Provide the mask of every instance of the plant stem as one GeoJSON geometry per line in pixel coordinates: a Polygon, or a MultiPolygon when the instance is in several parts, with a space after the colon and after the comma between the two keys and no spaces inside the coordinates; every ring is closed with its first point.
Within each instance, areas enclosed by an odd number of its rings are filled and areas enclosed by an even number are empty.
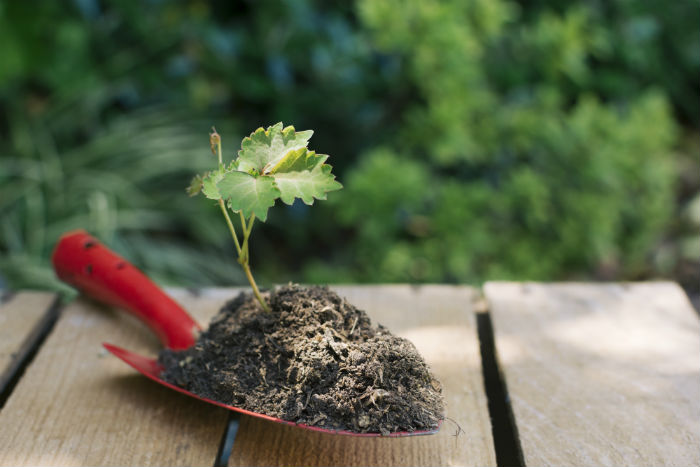
{"type": "Polygon", "coordinates": [[[253,212],[247,224],[242,213],[240,213],[241,221],[243,232],[244,237],[243,242],[241,247],[247,260],[249,257],[248,239],[252,230],[252,227],[255,220],[255,215],[253,212]]]}
{"type": "MultiPolygon", "coordinates": [[[[248,239],[250,235],[255,218],[255,214],[252,214],[248,224],[243,214],[239,211],[243,235],[243,242],[241,247],[236,232],[227,210],[226,205],[223,199],[219,199],[218,203],[231,233],[238,255],[238,261],[241,265],[252,288],[254,295],[266,312],[270,312],[270,308],[263,299],[251,272],[249,265],[249,256],[248,239]]],[[[219,168],[223,170],[222,151],[221,138],[213,127],[210,136],[210,140],[213,153],[215,145],[219,164],[219,168]]]]}
{"type": "Polygon", "coordinates": [[[251,286],[254,294],[264,310],[267,312],[271,311],[269,307],[262,297],[255,281],[250,270],[247,259],[242,265],[251,286]]]}
{"type": "Polygon", "coordinates": [[[252,214],[248,222],[247,223],[244,216],[241,211],[240,216],[243,232],[243,242],[241,248],[242,252],[239,256],[239,260],[244,270],[253,290],[254,295],[258,300],[265,311],[270,313],[270,310],[267,304],[262,297],[250,270],[249,263],[249,245],[248,241],[255,218],[255,214],[252,214]]]}
{"type": "Polygon", "coordinates": [[[248,237],[250,234],[251,233],[253,224],[256,218],[255,213],[253,213],[249,221],[248,228],[246,233],[246,237],[248,237]]]}
{"type": "Polygon", "coordinates": [[[212,132],[210,135],[210,141],[212,148],[212,152],[214,152],[214,145],[217,149],[218,160],[219,164],[219,168],[223,168],[222,153],[222,149],[221,138],[220,136],[214,127],[212,127],[212,132]]]}
{"type": "Polygon", "coordinates": [[[219,205],[224,216],[235,244],[236,249],[239,256],[239,261],[241,257],[242,250],[233,225],[229,216],[223,199],[219,199],[219,205]]]}
{"type": "Polygon", "coordinates": [[[243,232],[243,240],[241,248],[244,259],[247,261],[249,257],[248,252],[248,238],[249,234],[246,221],[242,211],[239,211],[240,219],[241,224],[243,232]]]}

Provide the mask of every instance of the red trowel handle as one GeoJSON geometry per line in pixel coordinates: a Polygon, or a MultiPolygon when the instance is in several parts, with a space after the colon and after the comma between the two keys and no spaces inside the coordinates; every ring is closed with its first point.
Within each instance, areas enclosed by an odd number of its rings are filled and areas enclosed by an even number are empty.
{"type": "Polygon", "coordinates": [[[86,295],[106,304],[124,308],[142,320],[157,334],[164,346],[173,349],[184,349],[193,345],[200,327],[181,307],[141,272],[127,261],[114,253],[84,231],[78,230],[64,234],[56,245],[52,258],[55,271],[61,280],[76,287],[86,295]]]}

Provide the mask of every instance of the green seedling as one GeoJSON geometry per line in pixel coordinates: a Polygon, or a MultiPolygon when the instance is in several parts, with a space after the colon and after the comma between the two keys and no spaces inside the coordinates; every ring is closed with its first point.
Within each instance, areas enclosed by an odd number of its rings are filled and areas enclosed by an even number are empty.
{"type": "Polygon", "coordinates": [[[217,202],[224,217],[238,254],[238,261],[242,267],[257,299],[265,311],[270,311],[259,290],[250,270],[249,257],[249,239],[255,220],[266,221],[269,208],[273,206],[278,198],[290,206],[299,197],[306,205],[312,205],[315,199],[325,200],[327,192],[339,190],[342,186],[331,172],[332,167],[324,163],[329,156],[315,153],[306,147],[313,133],[311,130],[296,132],[293,126],[283,127],[282,122],[264,129],[260,128],[243,139],[237,158],[227,165],[223,162],[221,137],[213,128],[210,137],[211,152],[218,157],[218,169],[194,177],[187,191],[191,197],[201,192],[204,196],[217,202]],[[228,211],[238,214],[241,226],[242,242],[239,238],[228,211]]]}

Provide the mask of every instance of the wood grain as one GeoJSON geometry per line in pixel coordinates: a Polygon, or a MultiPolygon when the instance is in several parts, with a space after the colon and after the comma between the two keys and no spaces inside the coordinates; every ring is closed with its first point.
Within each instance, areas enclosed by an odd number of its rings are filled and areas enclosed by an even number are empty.
{"type": "Polygon", "coordinates": [[[43,333],[55,317],[55,310],[52,306],[56,300],[56,294],[45,292],[23,292],[10,295],[6,301],[0,303],[0,392],[4,391],[26,357],[32,350],[43,333]]]}
{"type": "Polygon", "coordinates": [[[382,323],[394,332],[413,341],[442,383],[447,405],[447,415],[454,421],[447,421],[438,435],[398,439],[378,438],[356,438],[318,433],[285,426],[243,416],[237,438],[228,465],[459,465],[495,465],[490,422],[482,380],[479,347],[472,304],[479,294],[469,287],[437,286],[345,286],[332,288],[359,308],[366,310],[375,322],[382,323]],[[464,431],[457,435],[456,422],[464,431]]]}
{"type": "Polygon", "coordinates": [[[549,284],[487,283],[484,288],[494,323],[497,352],[507,385],[527,465],[700,465],[700,324],[683,290],[673,283],[605,284],[549,284]]]}
{"type": "MultiPolygon", "coordinates": [[[[101,343],[107,341],[134,351],[155,355],[160,345],[147,328],[127,314],[97,307],[92,303],[80,299],[66,307],[52,332],[18,384],[0,414],[0,465],[213,465],[226,423],[227,411],[195,400],[158,385],[137,374],[123,363],[102,350],[101,343]]],[[[195,298],[180,290],[176,298],[201,322],[207,322],[224,300],[205,295],[195,298]]]]}

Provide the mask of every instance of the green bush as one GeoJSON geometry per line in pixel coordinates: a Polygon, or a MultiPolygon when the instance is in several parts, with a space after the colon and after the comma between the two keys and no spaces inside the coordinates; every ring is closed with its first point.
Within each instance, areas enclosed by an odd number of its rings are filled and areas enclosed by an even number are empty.
{"type": "MultiPolygon", "coordinates": [[[[466,2],[412,2],[367,0],[361,3],[361,14],[380,50],[400,57],[404,72],[418,93],[415,104],[402,116],[402,127],[393,142],[380,151],[367,152],[345,178],[346,190],[333,199],[339,221],[356,231],[351,251],[340,254],[335,261],[352,265],[352,274],[343,274],[342,279],[369,281],[479,281],[491,279],[549,279],[597,275],[601,277],[639,277],[649,273],[649,256],[673,212],[673,145],[676,140],[676,126],[664,94],[653,87],[618,100],[604,101],[591,84],[597,69],[589,63],[611,51],[610,36],[583,6],[575,5],[560,14],[546,11],[525,21],[514,3],[489,0],[466,2]]],[[[334,269],[317,261],[306,269],[310,280],[333,280],[334,269]]]]}

